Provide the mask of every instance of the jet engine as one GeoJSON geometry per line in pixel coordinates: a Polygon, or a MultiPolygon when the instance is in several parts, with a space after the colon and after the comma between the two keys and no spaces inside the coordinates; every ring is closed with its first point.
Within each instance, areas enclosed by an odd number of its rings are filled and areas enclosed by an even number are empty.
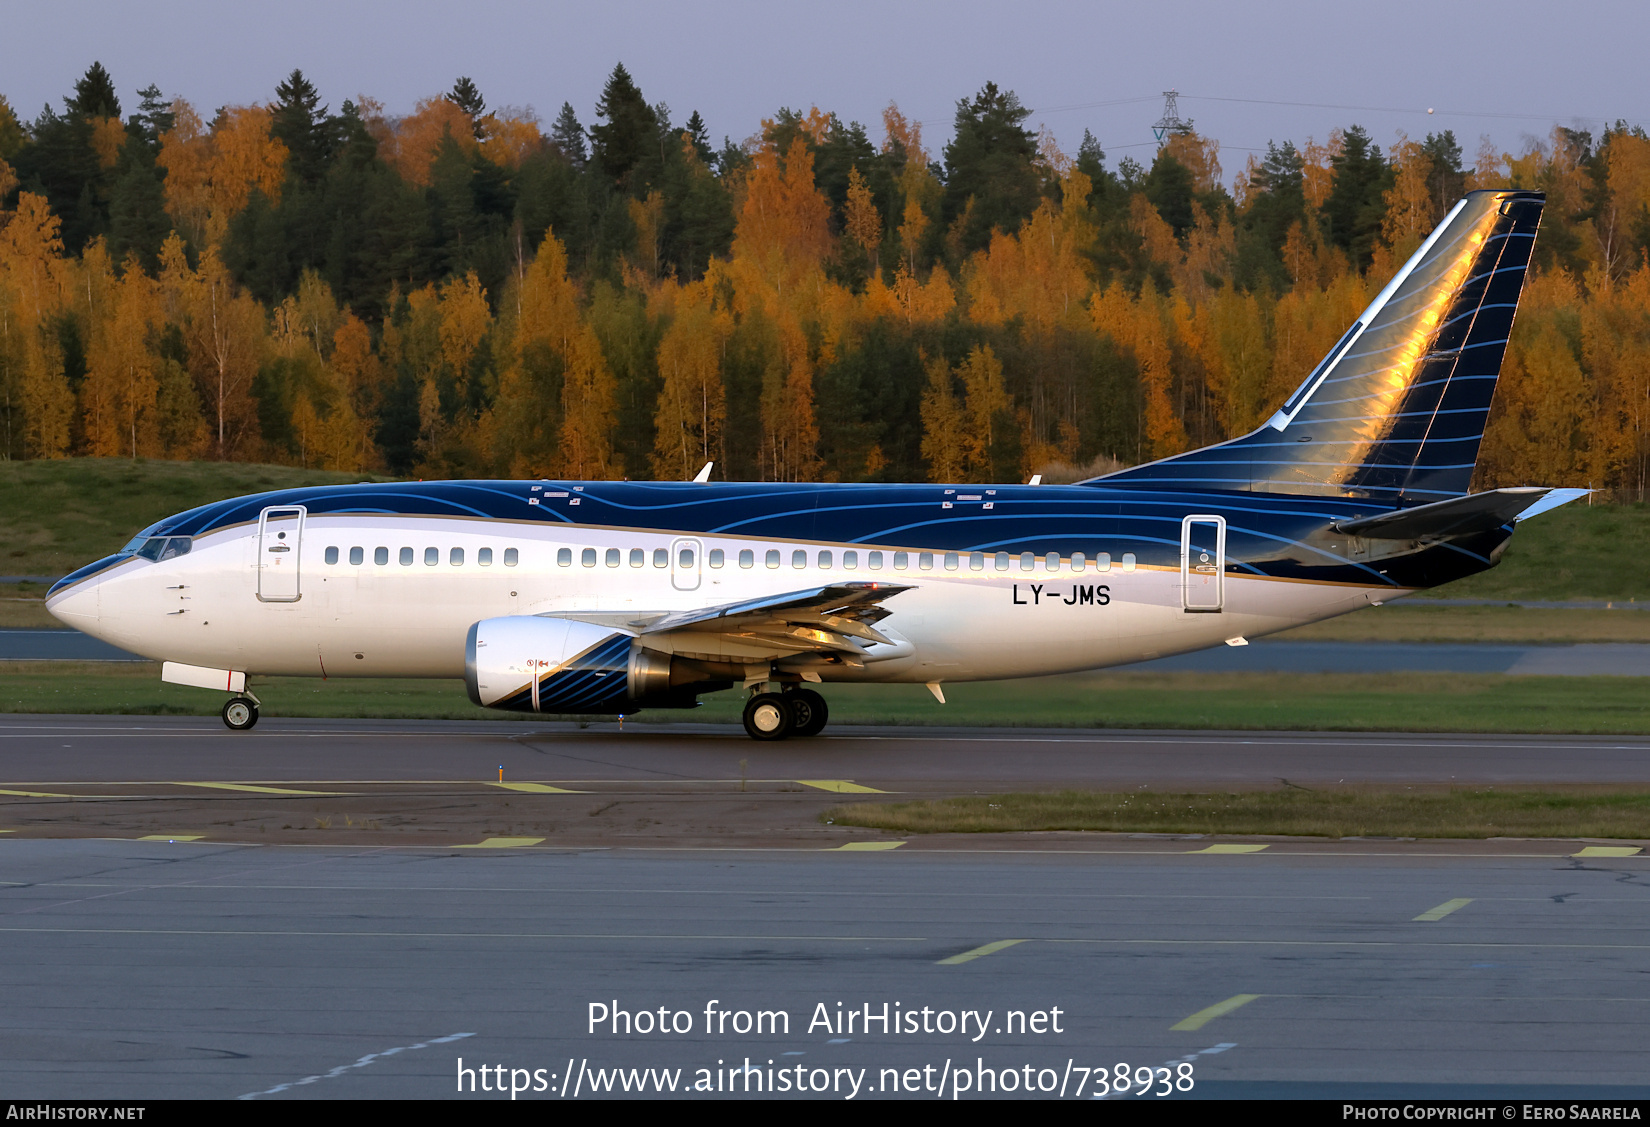
{"type": "Polygon", "coordinates": [[[696,694],[730,687],[731,681],[714,679],[691,663],[643,647],[631,632],[571,619],[534,616],[509,616],[478,621],[469,630],[466,648],[465,682],[471,701],[480,706],[511,711],[584,714],[627,714],[643,708],[696,708],[696,694]]]}

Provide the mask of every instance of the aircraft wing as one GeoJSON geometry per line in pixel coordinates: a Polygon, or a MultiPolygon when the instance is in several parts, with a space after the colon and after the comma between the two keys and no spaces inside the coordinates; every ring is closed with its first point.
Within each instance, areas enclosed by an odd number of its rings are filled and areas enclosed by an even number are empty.
{"type": "Polygon", "coordinates": [[[860,665],[869,653],[867,645],[887,646],[889,655],[903,648],[875,627],[893,612],[881,604],[911,586],[867,581],[850,581],[704,608],[655,614],[574,612],[553,615],[612,626],[635,633],[649,648],[712,660],[733,661],[774,660],[811,654],[830,656],[851,665],[860,665]]]}

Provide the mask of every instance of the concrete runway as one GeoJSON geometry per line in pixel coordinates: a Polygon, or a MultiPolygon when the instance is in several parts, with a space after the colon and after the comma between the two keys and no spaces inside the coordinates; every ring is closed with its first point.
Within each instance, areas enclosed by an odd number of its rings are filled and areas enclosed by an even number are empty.
{"type": "Polygon", "coordinates": [[[1233,855],[1227,843],[1165,835],[944,835],[892,846],[886,835],[810,821],[854,787],[922,795],[1025,786],[1272,786],[1291,781],[1650,782],[1650,739],[862,729],[831,738],[758,746],[727,728],[267,720],[249,734],[200,718],[0,716],[0,826],[35,825],[0,838],[0,971],[8,1019],[0,1029],[0,1083],[13,1098],[433,1098],[457,1096],[457,1064],[544,1071],[541,1098],[587,1098],[619,1068],[683,1070],[678,1085],[752,1060],[765,1083],[782,1068],[842,1098],[858,1074],[861,1098],[935,1098],[940,1076],[986,1069],[1092,1096],[1094,1067],[1191,1065],[1194,1097],[1465,1098],[1650,1098],[1639,1047],[1650,1032],[1650,856],[1584,856],[1578,842],[1255,842],[1233,855]],[[336,809],[384,795],[463,822],[483,794],[555,814],[565,831],[476,849],[478,835],[310,832],[311,845],[256,844],[256,817],[336,809]],[[991,1012],[985,1036],[808,1028],[820,1002],[834,1023],[837,1006],[991,1012]],[[588,1032],[590,1003],[690,1015],[691,1034],[588,1032]],[[139,841],[97,825],[135,812],[210,820],[198,841],[139,841]],[[712,1000],[727,1011],[785,1011],[788,1033],[705,1032],[704,1009],[712,1000]],[[1053,1013],[1063,1032],[1007,1031],[1006,1011],[1053,1013]]]}
{"type": "Polygon", "coordinates": [[[558,1097],[572,1062],[573,1097],[590,1098],[607,1068],[680,1070],[687,1083],[751,1059],[765,1083],[771,1066],[844,1095],[858,1073],[861,1095],[934,1098],[942,1076],[985,1068],[1089,1096],[1082,1068],[1192,1064],[1193,1097],[1441,1098],[1639,1097],[1650,1095],[1643,1067],[1650,943],[1645,927],[1650,861],[1510,857],[1140,854],[1128,856],[352,850],[119,842],[9,841],[0,846],[0,927],[7,1020],[0,1036],[0,1081],[11,1098],[454,1098],[460,1065],[544,1071],[541,1098],[558,1097]],[[991,1011],[984,1036],[836,1028],[836,1011],[886,1003],[906,1011],[991,1011]],[[666,1035],[587,1030],[590,1003],[672,1014],[693,1032],[666,1035]],[[704,1011],[711,1000],[726,1011],[785,1011],[788,1032],[704,1032],[704,1011]],[[1027,1032],[1008,1031],[1006,1011],[1028,1014],[1027,1032]]]}

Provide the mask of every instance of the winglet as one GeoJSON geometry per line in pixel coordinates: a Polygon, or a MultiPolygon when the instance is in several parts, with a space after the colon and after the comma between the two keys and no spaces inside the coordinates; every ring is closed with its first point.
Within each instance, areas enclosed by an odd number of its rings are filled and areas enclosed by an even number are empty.
{"type": "Polygon", "coordinates": [[[715,462],[711,461],[706,463],[703,467],[695,476],[692,481],[696,483],[707,483],[715,462]]]}

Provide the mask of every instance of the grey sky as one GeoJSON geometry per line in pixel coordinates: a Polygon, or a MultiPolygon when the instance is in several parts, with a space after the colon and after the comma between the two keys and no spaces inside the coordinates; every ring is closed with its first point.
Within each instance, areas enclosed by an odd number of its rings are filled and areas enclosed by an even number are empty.
{"type": "Polygon", "coordinates": [[[45,3],[4,0],[0,4],[0,91],[25,118],[60,100],[94,57],[110,69],[129,110],[138,88],[152,81],[209,113],[217,105],[264,101],[292,67],[301,67],[333,106],[358,93],[370,93],[396,114],[468,73],[492,105],[531,105],[547,120],[568,100],[587,126],[605,76],[622,59],[650,101],[667,101],[677,124],[698,108],[715,139],[747,137],[779,106],[818,106],[861,121],[880,139],[880,112],[890,100],[925,124],[925,138],[936,155],[947,137],[955,103],[990,80],[1015,91],[1071,152],[1087,126],[1103,142],[1111,166],[1124,154],[1147,159],[1164,88],[1181,90],[1181,113],[1221,143],[1227,179],[1268,139],[1300,141],[1358,121],[1386,146],[1401,128],[1418,138],[1430,130],[1453,129],[1471,161],[1482,132],[1515,151],[1525,134],[1545,135],[1555,123],[1598,129],[1606,118],[1650,124],[1650,90],[1641,79],[1650,4],[1505,0],[1497,4],[1402,0],[1349,5],[1283,0],[1248,4],[1191,0],[1125,4],[1050,2],[723,2],[697,5],[610,0],[576,4],[471,0],[375,2],[285,0],[279,5],[228,4],[218,1],[45,3]],[[1316,104],[1275,105],[1216,98],[1316,104]]]}

